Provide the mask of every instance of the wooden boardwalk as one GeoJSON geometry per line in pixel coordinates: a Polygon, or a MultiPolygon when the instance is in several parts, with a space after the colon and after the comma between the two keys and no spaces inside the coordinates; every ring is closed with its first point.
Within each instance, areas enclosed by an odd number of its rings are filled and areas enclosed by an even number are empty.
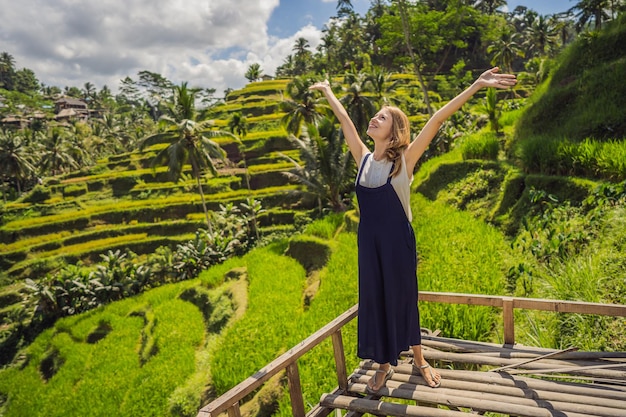
{"type": "Polygon", "coordinates": [[[198,417],[213,417],[226,414],[230,417],[241,417],[240,403],[273,377],[282,372],[286,373],[293,417],[324,417],[332,414],[353,417],[368,415],[447,417],[477,415],[523,417],[588,417],[593,416],[626,417],[626,352],[580,352],[574,347],[561,351],[515,345],[514,309],[529,309],[567,313],[608,315],[622,321],[626,316],[626,305],[613,305],[555,300],[530,299],[481,295],[420,292],[420,301],[490,306],[502,309],[504,345],[452,339],[426,334],[422,339],[424,355],[442,374],[441,386],[435,389],[428,387],[418,371],[412,367],[410,352],[404,352],[393,376],[376,397],[365,394],[366,383],[375,371],[377,365],[365,360],[349,375],[346,369],[341,328],[357,316],[358,306],[354,306],[303,341],[233,388],[199,410],[198,417]],[[319,403],[307,412],[304,404],[297,360],[328,338],[332,339],[338,385],[332,392],[322,395],[319,403]]]}
{"type": "Polygon", "coordinates": [[[363,361],[350,377],[347,390],[323,395],[319,405],[309,416],[321,416],[334,409],[348,410],[349,416],[374,415],[411,416],[456,416],[483,415],[487,412],[522,417],[558,416],[567,417],[600,416],[626,417],[626,353],[555,351],[523,347],[507,348],[489,344],[432,337],[424,339],[425,357],[438,365],[442,378],[441,386],[435,389],[428,387],[418,371],[409,363],[399,363],[392,378],[380,392],[381,398],[367,395],[365,389],[367,382],[375,372],[376,365],[368,361],[363,361]],[[480,370],[463,370],[458,368],[480,368],[480,370]]]}

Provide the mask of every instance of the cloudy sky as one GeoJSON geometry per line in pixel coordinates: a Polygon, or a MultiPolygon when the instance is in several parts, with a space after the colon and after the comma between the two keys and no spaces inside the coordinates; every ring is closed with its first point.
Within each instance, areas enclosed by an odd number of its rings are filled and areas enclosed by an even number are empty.
{"type": "MultiPolygon", "coordinates": [[[[47,85],[84,87],[85,82],[90,82],[100,89],[104,84],[116,93],[121,80],[127,76],[136,79],[139,71],[146,70],[160,74],[177,84],[185,80],[193,87],[214,88],[220,93],[227,88],[240,88],[248,82],[243,75],[251,64],[259,63],[264,73],[273,75],[275,70],[292,51],[295,40],[300,37],[308,39],[312,50],[318,45],[323,26],[336,12],[336,0],[63,0],[0,0],[2,15],[0,30],[0,52],[8,52],[15,58],[16,68],[31,68],[40,81],[47,85]]],[[[568,0],[509,1],[509,9],[521,4],[544,14],[564,11],[576,3],[568,0]]],[[[356,12],[363,15],[369,7],[371,0],[351,0],[356,12]]]]}

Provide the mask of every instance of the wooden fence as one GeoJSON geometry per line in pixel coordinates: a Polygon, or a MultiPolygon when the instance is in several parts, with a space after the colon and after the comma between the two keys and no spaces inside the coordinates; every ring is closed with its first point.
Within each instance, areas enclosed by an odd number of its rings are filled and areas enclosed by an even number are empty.
{"type": "MultiPolygon", "coordinates": [[[[287,376],[293,417],[303,417],[307,415],[304,404],[297,361],[303,355],[328,338],[332,338],[338,385],[340,390],[347,391],[348,379],[341,331],[342,327],[357,316],[358,305],[355,305],[309,337],[280,356],[260,370],[200,410],[197,417],[215,417],[226,411],[229,417],[240,417],[239,401],[256,390],[275,375],[284,370],[287,376]]],[[[514,320],[514,309],[524,309],[568,313],[589,314],[622,317],[626,317],[626,305],[605,304],[569,301],[468,294],[427,292],[420,292],[420,302],[434,302],[497,307],[503,310],[504,338],[505,345],[513,345],[515,341],[514,320]]],[[[330,410],[319,407],[309,412],[309,416],[321,417],[329,414],[330,410]]]]}

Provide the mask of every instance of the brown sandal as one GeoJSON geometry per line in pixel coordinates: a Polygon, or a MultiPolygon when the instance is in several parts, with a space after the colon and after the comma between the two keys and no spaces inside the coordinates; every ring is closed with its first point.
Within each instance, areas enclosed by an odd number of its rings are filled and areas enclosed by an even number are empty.
{"type": "Polygon", "coordinates": [[[441,385],[441,381],[435,382],[435,376],[431,366],[428,363],[424,365],[420,366],[419,366],[414,363],[413,362],[413,367],[417,370],[424,379],[427,385],[432,388],[437,388],[441,385]],[[436,384],[434,385],[430,385],[424,376],[425,370],[428,369],[430,373],[431,379],[436,384]]]}
{"type": "Polygon", "coordinates": [[[376,377],[378,373],[385,373],[384,379],[382,384],[378,390],[374,390],[369,384],[369,381],[366,387],[366,391],[368,394],[375,395],[384,387],[386,386],[386,382],[393,376],[394,372],[393,368],[389,368],[389,370],[385,371],[381,369],[376,370],[374,376],[369,380],[373,380],[375,385],[376,379],[376,377]]]}

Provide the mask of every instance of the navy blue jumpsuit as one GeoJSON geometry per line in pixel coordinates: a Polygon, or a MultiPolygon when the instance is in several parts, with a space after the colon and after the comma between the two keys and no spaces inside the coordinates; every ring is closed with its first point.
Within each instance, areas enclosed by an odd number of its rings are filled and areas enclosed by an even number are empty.
{"type": "Polygon", "coordinates": [[[356,191],[360,213],[358,233],[359,303],[358,318],[358,356],[363,359],[371,359],[378,363],[389,363],[395,366],[400,353],[411,346],[421,344],[421,339],[418,306],[417,267],[417,256],[414,232],[398,196],[391,183],[391,175],[383,186],[372,188],[364,187],[359,184],[364,165],[371,153],[364,158],[356,183],[356,191]]]}

